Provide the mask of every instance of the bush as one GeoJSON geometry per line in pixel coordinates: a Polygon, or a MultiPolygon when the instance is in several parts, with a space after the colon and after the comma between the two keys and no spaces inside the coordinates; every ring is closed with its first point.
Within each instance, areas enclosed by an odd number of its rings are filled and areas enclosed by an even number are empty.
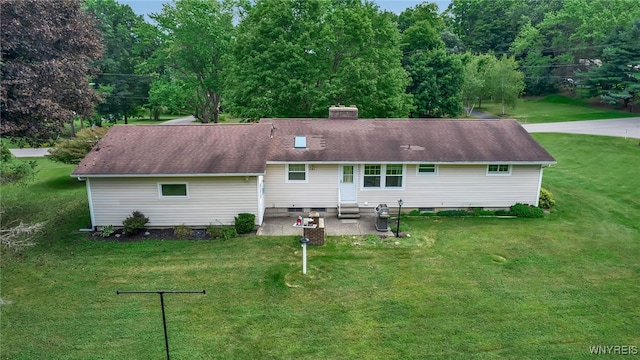
{"type": "Polygon", "coordinates": [[[468,211],[464,210],[444,210],[437,212],[436,216],[453,217],[462,217],[467,216],[469,215],[468,211]]]}
{"type": "Polygon", "coordinates": [[[191,236],[193,232],[191,228],[190,228],[184,224],[177,226],[174,229],[174,235],[178,238],[186,238],[191,236]]]}
{"type": "Polygon", "coordinates": [[[100,139],[108,132],[109,128],[105,127],[92,127],[90,128],[85,128],[78,131],[75,138],[68,139],[63,141],[50,150],[49,158],[54,161],[70,164],[77,164],[88,154],[97,142],[100,139]]]}
{"type": "Polygon", "coordinates": [[[215,239],[216,238],[222,237],[222,227],[211,224],[209,224],[205,229],[208,236],[215,239]]]}
{"type": "Polygon", "coordinates": [[[235,229],[238,234],[245,234],[249,233],[253,231],[255,226],[255,215],[250,213],[240,213],[235,218],[235,229]]]}
{"type": "Polygon", "coordinates": [[[510,207],[512,215],[516,216],[520,218],[540,218],[544,216],[544,212],[541,208],[531,205],[518,203],[510,207]]]}
{"type": "Polygon", "coordinates": [[[238,235],[235,228],[230,226],[228,227],[224,227],[221,231],[223,240],[228,240],[233,238],[237,236],[238,235]]]}
{"type": "Polygon", "coordinates": [[[145,217],[142,213],[138,211],[134,211],[131,216],[127,217],[123,222],[123,232],[127,235],[134,235],[144,228],[145,225],[149,222],[149,218],[145,217]]]}
{"type": "Polygon", "coordinates": [[[545,188],[541,188],[540,194],[539,197],[539,207],[545,209],[549,209],[555,205],[555,201],[553,198],[553,194],[545,188]]]}
{"type": "Polygon", "coordinates": [[[109,225],[102,227],[100,234],[100,235],[105,238],[106,238],[110,236],[115,232],[114,227],[115,226],[109,225]]]}
{"type": "Polygon", "coordinates": [[[37,172],[36,167],[38,162],[34,161],[26,161],[26,162],[19,160],[13,156],[8,147],[1,143],[0,144],[0,183],[21,183],[23,184],[34,179],[37,172]]]}

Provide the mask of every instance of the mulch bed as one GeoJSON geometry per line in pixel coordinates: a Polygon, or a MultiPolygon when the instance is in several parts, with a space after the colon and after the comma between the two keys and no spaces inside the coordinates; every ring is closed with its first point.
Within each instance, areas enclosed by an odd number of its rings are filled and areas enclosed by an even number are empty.
{"type": "Polygon", "coordinates": [[[134,235],[127,235],[123,233],[122,229],[118,229],[108,237],[103,237],[99,231],[91,233],[90,237],[95,240],[100,241],[136,242],[148,240],[215,240],[209,236],[204,229],[194,229],[191,236],[179,238],[175,236],[173,228],[166,228],[164,229],[145,229],[134,235]]]}

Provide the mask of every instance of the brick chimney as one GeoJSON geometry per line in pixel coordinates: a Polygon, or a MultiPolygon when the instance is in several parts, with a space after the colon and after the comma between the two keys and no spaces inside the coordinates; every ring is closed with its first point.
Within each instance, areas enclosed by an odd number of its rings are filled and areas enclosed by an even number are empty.
{"type": "Polygon", "coordinates": [[[354,105],[347,107],[343,105],[339,105],[335,106],[331,106],[329,110],[329,120],[358,120],[358,108],[354,105]]]}

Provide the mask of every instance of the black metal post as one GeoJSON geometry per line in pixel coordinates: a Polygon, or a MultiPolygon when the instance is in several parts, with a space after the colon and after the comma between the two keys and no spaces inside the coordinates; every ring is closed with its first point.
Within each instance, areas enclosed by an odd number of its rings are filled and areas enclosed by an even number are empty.
{"type": "Polygon", "coordinates": [[[168,291],[164,290],[150,291],[119,291],[115,291],[117,295],[122,294],[145,294],[156,293],[160,295],[160,299],[162,312],[163,326],[164,331],[165,345],[167,360],[170,360],[169,346],[168,339],[166,320],[163,295],[166,293],[197,293],[206,294],[206,290],[198,291],[168,291]]]}
{"type": "Polygon", "coordinates": [[[397,225],[396,238],[399,237],[400,229],[400,222],[401,208],[403,204],[403,200],[401,199],[399,199],[398,202],[399,208],[397,221],[397,225]]]}

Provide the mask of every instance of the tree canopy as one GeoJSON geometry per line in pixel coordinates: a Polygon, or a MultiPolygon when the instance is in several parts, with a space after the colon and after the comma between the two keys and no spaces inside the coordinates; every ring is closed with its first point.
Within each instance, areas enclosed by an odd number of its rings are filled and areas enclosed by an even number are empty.
{"type": "Polygon", "coordinates": [[[91,72],[90,64],[97,60],[102,52],[103,46],[92,18],[82,10],[80,2],[75,0],[37,1],[15,0],[0,0],[0,17],[2,25],[1,37],[0,100],[1,119],[0,132],[3,137],[9,137],[32,144],[38,144],[56,139],[65,124],[73,120],[76,116],[90,117],[99,98],[98,94],[89,86],[88,76],[91,72]]]}
{"type": "Polygon", "coordinates": [[[329,106],[335,104],[358,105],[362,117],[404,117],[408,115],[411,104],[411,97],[405,93],[408,77],[400,62],[399,32],[390,14],[381,12],[372,3],[359,1],[295,0],[259,0],[247,8],[247,13],[238,26],[236,44],[233,51],[233,66],[228,78],[230,109],[237,115],[248,118],[257,118],[265,116],[284,117],[323,117],[327,115],[329,106]]]}

